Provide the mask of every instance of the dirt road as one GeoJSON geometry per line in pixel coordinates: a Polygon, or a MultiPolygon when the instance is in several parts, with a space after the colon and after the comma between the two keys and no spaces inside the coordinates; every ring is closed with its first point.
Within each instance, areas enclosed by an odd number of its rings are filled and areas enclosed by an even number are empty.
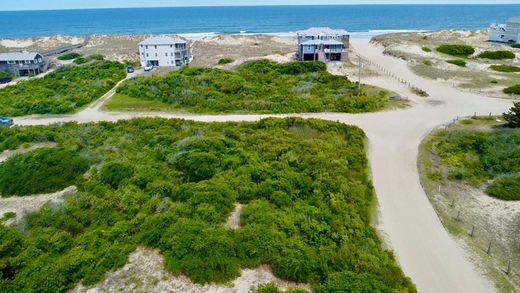
{"type": "MultiPolygon", "coordinates": [[[[369,44],[367,40],[353,40],[354,50],[365,59],[386,69],[386,71],[419,87],[430,94],[430,98],[413,97],[411,101],[413,107],[401,110],[366,114],[352,114],[330,113],[290,115],[179,115],[168,113],[110,113],[100,112],[97,106],[73,115],[54,117],[24,117],[14,120],[17,125],[40,125],[71,121],[76,121],[81,123],[95,121],[113,121],[143,117],[183,118],[192,120],[212,122],[225,121],[254,121],[267,117],[277,117],[296,116],[307,118],[318,118],[356,125],[362,128],[369,138],[369,154],[374,184],[379,202],[380,224],[378,228],[395,253],[405,273],[410,276],[420,292],[490,292],[495,291],[492,286],[475,268],[469,261],[462,250],[443,227],[420,185],[417,163],[418,147],[422,139],[435,127],[449,122],[458,116],[482,115],[502,113],[512,105],[511,101],[487,98],[473,94],[463,93],[436,81],[419,77],[409,70],[405,62],[382,54],[382,48],[369,44]]],[[[365,82],[384,87],[404,95],[409,95],[403,85],[388,77],[379,77],[365,82]]]]}

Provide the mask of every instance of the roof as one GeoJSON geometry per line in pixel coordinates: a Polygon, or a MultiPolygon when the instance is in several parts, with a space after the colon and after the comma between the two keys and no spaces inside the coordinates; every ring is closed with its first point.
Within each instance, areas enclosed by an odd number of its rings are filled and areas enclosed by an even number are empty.
{"type": "Polygon", "coordinates": [[[507,23],[520,23],[520,17],[513,17],[509,19],[508,19],[507,23]]]}
{"type": "Polygon", "coordinates": [[[336,40],[310,40],[303,42],[302,45],[339,45],[343,45],[345,44],[341,42],[336,40]]]}
{"type": "Polygon", "coordinates": [[[20,52],[0,53],[0,60],[3,61],[11,61],[30,60],[34,60],[40,54],[36,52],[29,52],[23,51],[21,52],[20,52]]]}
{"type": "Polygon", "coordinates": [[[162,45],[181,44],[186,44],[186,41],[179,38],[175,38],[163,36],[159,37],[154,37],[148,38],[138,44],[143,45],[162,45]]]}
{"type": "Polygon", "coordinates": [[[349,35],[349,32],[343,29],[333,29],[329,27],[317,27],[315,28],[310,28],[306,30],[303,30],[296,32],[300,35],[349,35]]]}

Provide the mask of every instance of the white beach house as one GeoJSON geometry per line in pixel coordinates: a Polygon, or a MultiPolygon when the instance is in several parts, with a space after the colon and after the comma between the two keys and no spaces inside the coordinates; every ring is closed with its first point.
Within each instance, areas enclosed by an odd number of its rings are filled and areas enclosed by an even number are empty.
{"type": "Polygon", "coordinates": [[[155,37],[149,38],[139,43],[139,51],[141,64],[144,68],[146,66],[163,67],[181,67],[190,63],[191,59],[189,47],[188,43],[181,39],[162,36],[160,37],[155,37]]]}
{"type": "Polygon", "coordinates": [[[348,52],[350,36],[348,31],[341,29],[333,29],[326,27],[320,28],[312,28],[300,31],[297,32],[298,42],[298,49],[297,56],[299,61],[321,61],[325,62],[330,61],[340,61],[348,59],[348,52]]]}
{"type": "Polygon", "coordinates": [[[515,17],[510,19],[504,24],[494,24],[490,26],[489,33],[489,41],[495,42],[514,43],[512,44],[520,43],[520,17],[515,17]]]}

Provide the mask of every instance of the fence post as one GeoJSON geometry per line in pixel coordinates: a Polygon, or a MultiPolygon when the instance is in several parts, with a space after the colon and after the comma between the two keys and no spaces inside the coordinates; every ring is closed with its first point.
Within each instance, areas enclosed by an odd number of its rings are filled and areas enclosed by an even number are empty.
{"type": "Polygon", "coordinates": [[[459,211],[457,213],[456,221],[460,222],[461,219],[460,218],[461,213],[459,209],[459,211]]]}
{"type": "Polygon", "coordinates": [[[488,247],[487,250],[487,254],[490,255],[491,254],[492,242],[493,241],[489,241],[488,247]]]}
{"type": "Polygon", "coordinates": [[[511,258],[509,261],[508,259],[508,263],[506,273],[508,276],[511,272],[512,262],[511,258]]]}
{"type": "Polygon", "coordinates": [[[475,231],[475,225],[473,225],[471,231],[470,236],[473,237],[474,237],[475,231]]]}

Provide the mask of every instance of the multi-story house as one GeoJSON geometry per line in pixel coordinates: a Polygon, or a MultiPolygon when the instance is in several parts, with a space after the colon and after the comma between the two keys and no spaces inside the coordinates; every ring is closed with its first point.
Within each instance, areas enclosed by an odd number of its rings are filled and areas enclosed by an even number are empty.
{"type": "Polygon", "coordinates": [[[181,39],[166,37],[151,37],[139,43],[139,50],[141,65],[144,67],[148,66],[161,67],[181,67],[190,63],[191,59],[188,43],[181,39]]]}
{"type": "Polygon", "coordinates": [[[348,31],[341,29],[332,29],[327,27],[325,28],[310,28],[310,29],[297,32],[298,40],[298,51],[297,56],[299,61],[324,61],[322,62],[348,60],[348,52],[350,36],[348,31]]]}

